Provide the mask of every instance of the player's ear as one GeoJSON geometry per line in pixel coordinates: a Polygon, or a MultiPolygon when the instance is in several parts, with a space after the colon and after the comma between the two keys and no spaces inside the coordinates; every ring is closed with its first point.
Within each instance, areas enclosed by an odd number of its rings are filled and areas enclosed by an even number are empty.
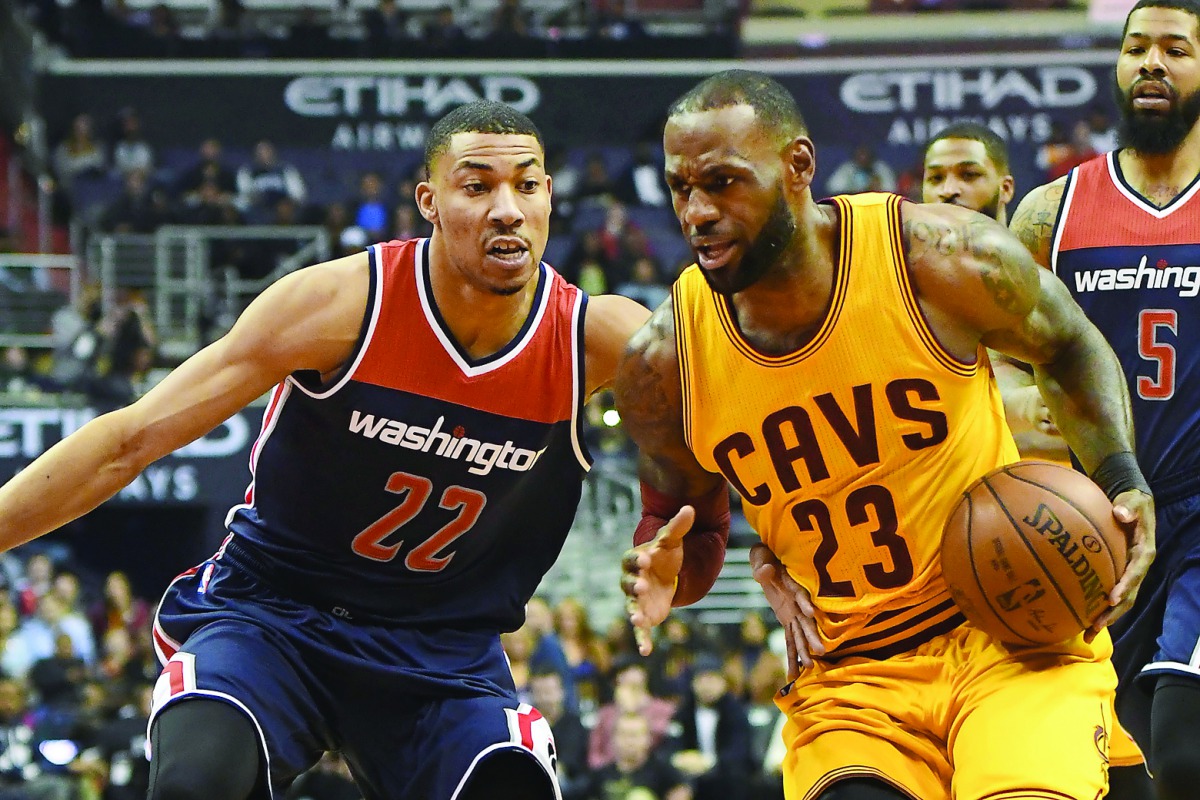
{"type": "Polygon", "coordinates": [[[1005,206],[1011,202],[1015,195],[1015,181],[1012,175],[1006,175],[1001,179],[999,190],[999,199],[1001,206],[1005,206]]]}
{"type": "Polygon", "coordinates": [[[785,180],[794,190],[802,190],[808,188],[812,183],[815,172],[815,148],[811,139],[805,136],[799,136],[790,141],[785,147],[784,153],[785,161],[785,180]]]}
{"type": "Polygon", "coordinates": [[[415,197],[418,209],[423,218],[430,223],[436,226],[438,223],[438,214],[436,202],[436,194],[432,185],[427,181],[422,181],[417,186],[415,190],[415,197]]]}

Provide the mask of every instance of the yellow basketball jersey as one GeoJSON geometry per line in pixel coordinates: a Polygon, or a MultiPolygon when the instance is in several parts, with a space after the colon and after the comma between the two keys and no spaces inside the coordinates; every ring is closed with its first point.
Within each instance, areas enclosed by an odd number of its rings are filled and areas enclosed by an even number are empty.
{"type": "Polygon", "coordinates": [[[740,334],[728,299],[712,291],[694,264],[679,277],[673,291],[687,443],[701,465],[726,477],[741,495],[748,520],[814,600],[828,653],[835,658],[856,654],[883,657],[906,650],[963,621],[941,578],[939,551],[943,525],[965,487],[985,472],[1018,459],[984,347],[974,362],[966,364],[942,348],[927,325],[915,297],[902,251],[899,196],[877,193],[833,198],[840,215],[839,255],[830,310],[810,341],[794,353],[776,356],[762,354],[740,334]]]}

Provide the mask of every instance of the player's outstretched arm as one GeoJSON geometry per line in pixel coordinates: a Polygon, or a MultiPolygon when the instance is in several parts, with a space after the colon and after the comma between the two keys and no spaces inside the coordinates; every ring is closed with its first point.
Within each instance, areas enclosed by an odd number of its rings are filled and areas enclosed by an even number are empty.
{"type": "Polygon", "coordinates": [[[1114,516],[1130,534],[1130,563],[1110,599],[1115,607],[1094,624],[1093,633],[1128,609],[1155,554],[1153,501],[1135,460],[1131,403],[1119,361],[1097,328],[1086,317],[1063,284],[1047,270],[1039,268],[1022,242],[996,223],[978,214],[945,205],[916,207],[905,215],[912,253],[910,259],[919,291],[943,323],[941,329],[960,349],[971,330],[987,346],[1033,365],[1039,389],[1064,437],[1091,477],[1114,499],[1114,516]]]}
{"type": "Polygon", "coordinates": [[[616,405],[628,434],[640,448],[639,474],[642,484],[643,516],[634,537],[635,547],[623,557],[622,588],[630,599],[630,615],[642,654],[651,652],[650,630],[665,619],[671,607],[693,603],[709,590],[721,567],[728,536],[728,491],[723,477],[703,470],[689,450],[684,437],[683,402],[673,322],[673,302],[667,301],[652,314],[648,322],[633,336],[618,367],[614,390],[616,405]]]}
{"type": "Polygon", "coordinates": [[[128,484],[149,464],[206,433],[298,369],[332,373],[349,355],[359,334],[367,297],[367,259],[364,254],[311,267],[283,278],[254,300],[228,334],[194,355],[134,404],[96,418],[51,448],[0,489],[0,550],[6,550],[53,530],[90,511],[128,484]]]}

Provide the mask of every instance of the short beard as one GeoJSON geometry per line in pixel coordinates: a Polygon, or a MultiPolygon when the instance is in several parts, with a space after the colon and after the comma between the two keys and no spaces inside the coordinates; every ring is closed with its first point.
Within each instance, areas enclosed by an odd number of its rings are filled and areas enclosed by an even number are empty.
{"type": "Polygon", "coordinates": [[[1119,134],[1122,145],[1136,152],[1149,155],[1166,155],[1177,149],[1191,131],[1200,117],[1200,90],[1182,98],[1171,86],[1171,109],[1165,114],[1150,114],[1140,113],[1133,108],[1131,92],[1122,91],[1114,82],[1114,94],[1121,114],[1119,134]]]}
{"type": "Polygon", "coordinates": [[[780,187],[770,215],[760,231],[743,256],[735,271],[721,270],[714,273],[706,270],[701,271],[712,290],[725,295],[732,295],[748,288],[759,281],[780,259],[790,244],[796,229],[796,222],[780,187]]]}

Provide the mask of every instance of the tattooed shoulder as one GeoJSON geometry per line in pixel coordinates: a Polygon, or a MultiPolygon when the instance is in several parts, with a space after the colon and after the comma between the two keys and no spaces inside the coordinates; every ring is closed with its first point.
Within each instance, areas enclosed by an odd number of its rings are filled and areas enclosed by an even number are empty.
{"type": "Polygon", "coordinates": [[[1052,238],[1067,180],[1065,176],[1050,183],[1039,187],[1029,192],[1019,205],[1010,224],[1010,229],[1043,266],[1048,266],[1052,238]]]}
{"type": "Polygon", "coordinates": [[[618,409],[627,426],[639,427],[676,419],[681,426],[682,390],[676,349],[673,300],[669,300],[657,308],[645,325],[631,338],[618,370],[613,389],[618,409]]]}

